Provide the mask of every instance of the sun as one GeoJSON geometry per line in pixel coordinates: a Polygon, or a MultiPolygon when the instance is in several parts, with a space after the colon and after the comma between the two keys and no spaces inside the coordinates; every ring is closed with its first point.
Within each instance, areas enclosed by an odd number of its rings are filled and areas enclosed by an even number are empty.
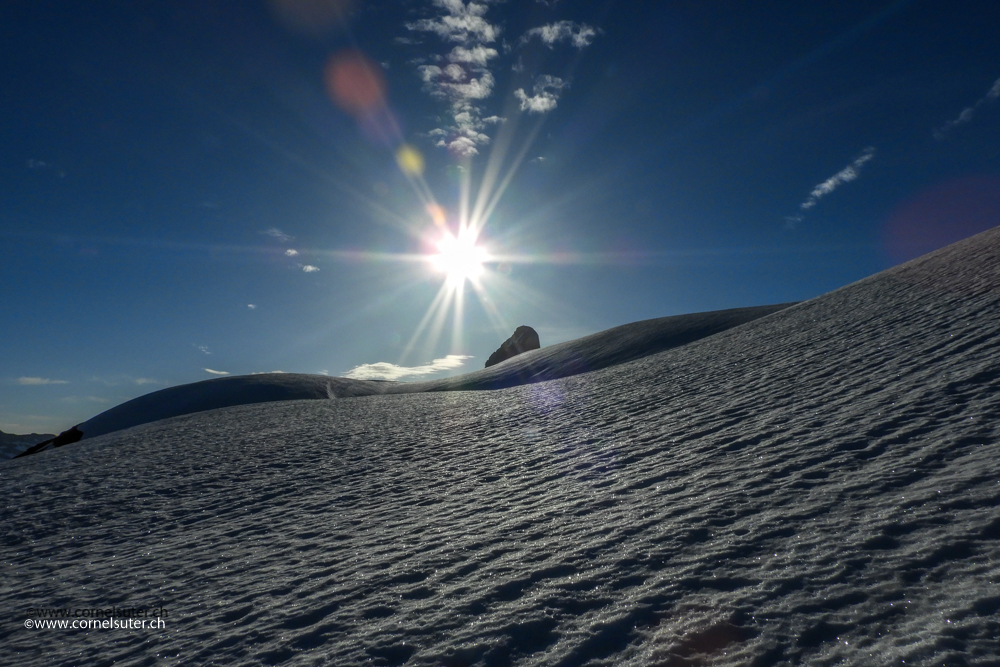
{"type": "Polygon", "coordinates": [[[445,274],[447,281],[456,286],[463,284],[467,280],[474,280],[483,273],[483,264],[488,258],[487,252],[483,247],[476,245],[476,239],[473,234],[466,232],[457,236],[447,233],[437,244],[438,254],[430,256],[430,260],[435,269],[445,274]]]}

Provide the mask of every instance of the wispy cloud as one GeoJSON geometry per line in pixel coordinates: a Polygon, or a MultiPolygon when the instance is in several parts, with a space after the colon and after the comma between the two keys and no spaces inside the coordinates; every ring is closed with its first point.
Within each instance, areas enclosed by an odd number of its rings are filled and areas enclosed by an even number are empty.
{"type": "Polygon", "coordinates": [[[546,113],[556,108],[560,93],[563,89],[568,87],[568,83],[557,77],[549,75],[542,75],[536,78],[533,87],[533,95],[527,95],[523,89],[514,90],[514,95],[520,102],[520,110],[532,113],[546,113]]]}
{"type": "Polygon", "coordinates": [[[483,131],[501,119],[495,116],[484,118],[480,103],[491,96],[495,83],[494,76],[488,67],[491,61],[499,57],[499,52],[491,46],[500,34],[500,28],[486,20],[487,4],[457,0],[434,0],[433,6],[442,11],[442,15],[405,24],[409,31],[433,33],[445,41],[458,43],[446,55],[434,57],[437,64],[422,64],[417,69],[427,91],[434,97],[450,103],[451,121],[433,130],[428,134],[436,139],[436,144],[461,157],[470,157],[479,153],[479,148],[488,144],[491,138],[483,131]]]}
{"type": "Polygon", "coordinates": [[[806,200],[800,205],[800,209],[804,211],[813,208],[820,199],[831,193],[843,184],[858,179],[861,167],[875,157],[875,147],[866,147],[859,156],[846,167],[833,176],[815,186],[806,200]]]}
{"type": "Polygon", "coordinates": [[[291,257],[293,257],[299,255],[299,251],[290,248],[285,251],[285,255],[291,257]]]}
{"type": "Polygon", "coordinates": [[[135,385],[140,386],[152,384],[163,385],[169,384],[168,382],[151,378],[128,376],[130,375],[118,375],[114,376],[91,376],[88,381],[102,384],[108,387],[120,387],[124,385],[135,385]]]}
{"type": "Polygon", "coordinates": [[[293,240],[296,238],[285,233],[276,227],[272,227],[259,233],[270,236],[279,240],[283,242],[287,242],[293,240]]]}
{"type": "Polygon", "coordinates": [[[344,377],[353,379],[372,380],[398,380],[409,377],[419,377],[462,367],[467,359],[474,358],[468,355],[447,355],[446,357],[434,360],[429,364],[413,367],[406,367],[386,362],[380,362],[372,364],[363,364],[345,373],[344,377]]]}
{"type": "Polygon", "coordinates": [[[199,351],[206,355],[211,355],[211,351],[209,350],[208,346],[204,345],[194,345],[199,351]]]}
{"type": "Polygon", "coordinates": [[[484,17],[488,8],[486,4],[469,1],[468,5],[461,0],[433,0],[432,4],[446,12],[443,16],[415,21],[405,24],[409,30],[431,32],[446,40],[466,44],[481,42],[493,42],[499,34],[499,27],[489,23],[484,17]]]}
{"type": "MultiPolygon", "coordinates": [[[[431,96],[448,104],[450,113],[436,128],[427,133],[437,146],[445,148],[454,155],[467,158],[477,155],[491,140],[490,131],[494,125],[505,122],[504,118],[486,113],[484,106],[493,93],[497,81],[491,67],[508,57],[517,59],[513,70],[520,73],[523,68],[519,55],[510,52],[535,40],[551,49],[562,41],[580,49],[589,45],[600,31],[588,25],[567,21],[560,21],[532,28],[512,44],[502,39],[502,49],[497,45],[502,33],[499,25],[490,21],[487,15],[490,5],[503,0],[432,0],[431,5],[437,15],[405,23],[405,27],[412,35],[431,34],[446,42],[451,50],[438,55],[422,56],[412,61],[427,91],[431,96]]],[[[513,91],[522,111],[544,113],[555,108],[561,91],[568,85],[558,77],[544,75],[536,78],[530,94],[523,87],[513,91]]],[[[404,38],[399,42],[413,45],[419,42],[413,38],[404,38]]]]}
{"type": "Polygon", "coordinates": [[[68,384],[69,382],[65,380],[52,379],[37,377],[21,377],[17,379],[17,384],[21,385],[30,386],[61,384],[68,384]]]}
{"type": "Polygon", "coordinates": [[[70,396],[62,398],[62,401],[70,403],[82,403],[86,402],[91,403],[107,404],[113,402],[109,399],[100,397],[90,395],[92,396],[70,396]]]}
{"type": "Polygon", "coordinates": [[[486,67],[490,61],[499,55],[497,50],[481,45],[474,45],[471,49],[460,46],[455,46],[446,58],[453,64],[457,63],[482,67],[486,67]]]}
{"type": "Polygon", "coordinates": [[[491,95],[495,80],[492,74],[487,70],[477,72],[469,67],[463,67],[452,62],[443,68],[435,65],[425,65],[418,68],[421,77],[432,95],[450,101],[454,105],[461,105],[457,113],[471,113],[467,107],[471,101],[485,99],[491,95]]]}
{"type": "Polygon", "coordinates": [[[247,308],[251,310],[253,310],[257,309],[257,305],[250,303],[252,304],[247,304],[247,308]]]}
{"type": "Polygon", "coordinates": [[[598,33],[597,29],[585,24],[578,24],[567,19],[550,24],[529,29],[521,39],[521,44],[525,44],[533,39],[537,38],[551,49],[557,42],[568,41],[575,47],[579,49],[589,46],[598,33]]]}
{"type": "Polygon", "coordinates": [[[984,96],[979,99],[972,105],[964,109],[955,119],[947,121],[943,126],[934,131],[934,138],[940,141],[946,138],[954,127],[970,122],[975,115],[983,106],[995,102],[1000,96],[1000,79],[997,79],[984,96]]]}
{"type": "Polygon", "coordinates": [[[312,265],[305,264],[307,265],[303,265],[299,264],[300,268],[306,273],[317,272],[321,270],[317,267],[312,265]]]}
{"type": "Polygon", "coordinates": [[[229,375],[231,373],[224,371],[220,371],[207,368],[202,369],[206,372],[214,375],[223,376],[229,375]]]}

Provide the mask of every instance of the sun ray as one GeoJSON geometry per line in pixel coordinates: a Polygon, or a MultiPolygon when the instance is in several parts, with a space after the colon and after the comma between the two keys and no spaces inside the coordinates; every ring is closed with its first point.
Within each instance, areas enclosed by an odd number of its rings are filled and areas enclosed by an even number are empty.
{"type": "Polygon", "coordinates": [[[428,358],[433,354],[435,345],[441,340],[443,332],[451,305],[455,298],[456,290],[455,286],[450,286],[447,291],[445,299],[440,307],[436,311],[431,324],[428,330],[428,336],[423,351],[423,356],[428,358]]]}
{"type": "Polygon", "coordinates": [[[482,283],[478,279],[470,281],[477,298],[488,318],[492,327],[502,340],[509,334],[505,333],[511,330],[510,326],[500,313],[492,299],[488,295],[482,283]]]}
{"type": "Polygon", "coordinates": [[[418,285],[412,281],[408,281],[388,291],[382,292],[360,308],[336,319],[330,320],[327,325],[311,330],[302,330],[296,338],[287,342],[280,348],[283,353],[297,352],[315,345],[331,336],[340,329],[353,322],[360,321],[380,309],[387,307],[407,292],[415,289],[418,285]]]}
{"type": "Polygon", "coordinates": [[[465,288],[464,280],[463,283],[457,286],[454,296],[454,305],[451,347],[453,352],[461,352],[464,344],[464,334],[463,330],[464,318],[465,288]]]}
{"type": "Polygon", "coordinates": [[[469,160],[466,160],[461,172],[460,185],[459,218],[459,234],[469,227],[469,205],[471,186],[471,164],[469,160]]]}
{"type": "Polygon", "coordinates": [[[501,274],[494,273],[489,276],[490,280],[490,292],[492,296],[491,300],[505,300],[515,298],[522,303],[551,313],[561,309],[564,304],[522,282],[517,282],[501,274]]]}
{"type": "Polygon", "coordinates": [[[447,283],[443,283],[434,299],[401,353],[397,363],[402,364],[405,360],[407,356],[413,349],[416,343],[436,311],[442,307],[447,307],[445,303],[450,293],[450,289],[447,283]]]}
{"type": "Polygon", "coordinates": [[[513,142],[521,116],[516,103],[509,102],[504,110],[504,117],[509,119],[500,126],[498,133],[492,144],[484,173],[480,180],[474,208],[469,223],[475,228],[482,228],[480,221],[484,219],[482,214],[498,177],[508,152],[513,142]]]}
{"type": "Polygon", "coordinates": [[[521,165],[543,124],[543,119],[539,119],[536,123],[529,136],[518,153],[500,184],[493,193],[489,193],[491,197],[488,204],[482,209],[473,214],[477,230],[484,226],[509,186],[521,165]]]}
{"type": "Polygon", "coordinates": [[[483,228],[523,161],[544,123],[544,118],[538,118],[499,186],[494,190],[496,179],[500,172],[503,161],[513,141],[516,122],[502,127],[491,154],[486,173],[482,179],[470,222],[472,228],[478,232],[483,228]]]}

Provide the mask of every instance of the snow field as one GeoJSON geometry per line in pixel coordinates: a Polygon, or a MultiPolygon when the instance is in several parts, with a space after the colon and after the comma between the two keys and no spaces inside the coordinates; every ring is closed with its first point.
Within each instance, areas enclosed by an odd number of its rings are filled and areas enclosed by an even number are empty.
{"type": "Polygon", "coordinates": [[[837,291],[678,348],[573,377],[493,391],[442,392],[264,403],[189,414],[106,435],[0,466],[3,581],[0,596],[9,616],[0,633],[0,661],[13,664],[64,664],[518,665],[993,665],[1000,654],[1000,451],[1000,232],[994,230],[837,291]],[[27,606],[112,606],[166,607],[169,626],[158,634],[28,632],[21,626],[27,606]]]}

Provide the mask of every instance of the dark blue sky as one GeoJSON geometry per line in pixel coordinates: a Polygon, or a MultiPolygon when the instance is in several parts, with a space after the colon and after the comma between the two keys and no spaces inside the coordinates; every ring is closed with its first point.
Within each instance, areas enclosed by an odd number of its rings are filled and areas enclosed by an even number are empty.
{"type": "Polygon", "coordinates": [[[0,284],[5,326],[0,329],[0,430],[59,431],[135,395],[224,373],[282,371],[420,379],[478,368],[517,324],[530,324],[546,346],[637,319],[811,298],[1000,222],[1000,6],[996,2],[562,2],[359,1],[339,19],[327,0],[198,2],[9,2],[0,7],[2,114],[0,118],[0,284]],[[424,259],[440,235],[462,224],[462,183],[474,201],[498,196],[488,216],[470,216],[490,259],[456,317],[454,293],[424,259]],[[385,79],[379,100],[362,109],[337,93],[329,72],[344,63],[361,63],[372,81],[385,79]],[[423,169],[404,174],[395,157],[403,146],[422,157],[423,169]],[[447,223],[436,226],[426,207],[429,197],[442,208],[447,223]],[[498,165],[497,179],[482,186],[490,164],[498,165]]]}

